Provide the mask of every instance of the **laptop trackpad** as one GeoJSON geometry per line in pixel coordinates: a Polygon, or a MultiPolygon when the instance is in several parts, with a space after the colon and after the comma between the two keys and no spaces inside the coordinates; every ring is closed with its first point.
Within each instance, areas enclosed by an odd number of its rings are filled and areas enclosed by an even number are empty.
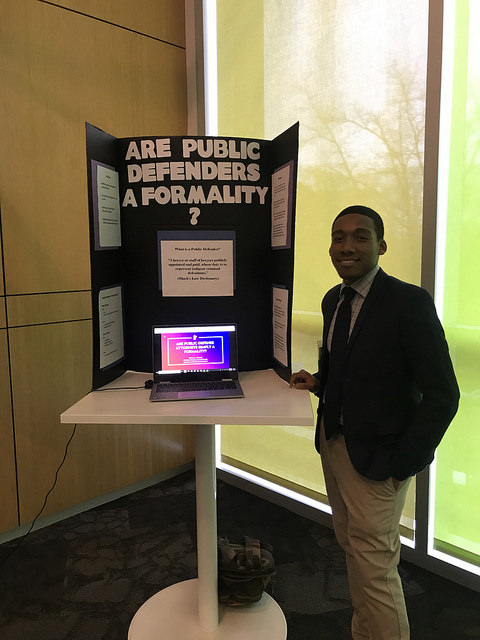
{"type": "Polygon", "coordinates": [[[152,394],[151,398],[149,399],[154,400],[159,400],[164,401],[175,400],[179,399],[180,394],[176,392],[171,392],[163,391],[156,394],[152,394]]]}
{"type": "Polygon", "coordinates": [[[217,393],[207,390],[202,391],[186,391],[178,392],[177,396],[178,400],[201,399],[209,398],[214,397],[218,397],[218,391],[217,393]]]}

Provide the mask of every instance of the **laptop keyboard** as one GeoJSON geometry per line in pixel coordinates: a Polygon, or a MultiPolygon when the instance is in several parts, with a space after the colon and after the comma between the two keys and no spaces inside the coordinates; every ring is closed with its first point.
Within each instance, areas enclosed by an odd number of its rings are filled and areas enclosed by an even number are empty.
{"type": "Polygon", "coordinates": [[[203,382],[187,382],[164,384],[157,385],[157,391],[179,392],[198,391],[207,391],[224,390],[235,389],[237,386],[234,381],[207,381],[203,382]]]}

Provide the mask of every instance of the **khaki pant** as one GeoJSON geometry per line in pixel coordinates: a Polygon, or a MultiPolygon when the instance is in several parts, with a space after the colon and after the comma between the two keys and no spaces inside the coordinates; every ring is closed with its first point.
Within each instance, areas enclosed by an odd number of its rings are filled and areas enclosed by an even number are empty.
{"type": "Polygon", "coordinates": [[[322,422],[321,435],[321,445],[322,463],[328,495],[333,514],[333,523],[336,537],[346,554],[347,570],[354,611],[352,622],[352,636],[354,640],[408,640],[410,636],[402,585],[397,569],[401,546],[398,529],[401,513],[404,506],[410,479],[400,482],[390,478],[384,481],[373,481],[362,476],[352,467],[343,436],[334,436],[326,442],[322,422]]]}

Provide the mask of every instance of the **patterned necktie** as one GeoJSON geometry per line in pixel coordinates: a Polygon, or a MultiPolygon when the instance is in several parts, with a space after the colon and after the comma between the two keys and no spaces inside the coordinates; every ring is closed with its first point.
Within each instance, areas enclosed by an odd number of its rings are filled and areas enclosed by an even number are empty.
{"type": "Polygon", "coordinates": [[[342,403],[342,375],[350,329],[351,319],[351,301],[356,292],[350,287],[344,287],[343,292],[343,300],[338,309],[332,336],[329,358],[329,364],[328,375],[325,393],[324,419],[325,431],[328,440],[335,432],[339,430],[339,425],[342,403]]]}

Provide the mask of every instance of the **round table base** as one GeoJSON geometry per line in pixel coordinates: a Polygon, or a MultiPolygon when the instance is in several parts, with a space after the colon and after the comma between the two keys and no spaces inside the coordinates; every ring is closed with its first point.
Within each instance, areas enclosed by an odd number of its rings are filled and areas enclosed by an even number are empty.
{"type": "Polygon", "coordinates": [[[196,640],[286,640],[287,628],[284,615],[280,607],[268,594],[264,593],[260,601],[246,606],[234,607],[219,605],[219,627],[209,632],[200,630],[198,618],[198,580],[194,579],[175,584],[159,592],[149,599],[136,613],[131,623],[128,634],[128,640],[196,640]]]}

